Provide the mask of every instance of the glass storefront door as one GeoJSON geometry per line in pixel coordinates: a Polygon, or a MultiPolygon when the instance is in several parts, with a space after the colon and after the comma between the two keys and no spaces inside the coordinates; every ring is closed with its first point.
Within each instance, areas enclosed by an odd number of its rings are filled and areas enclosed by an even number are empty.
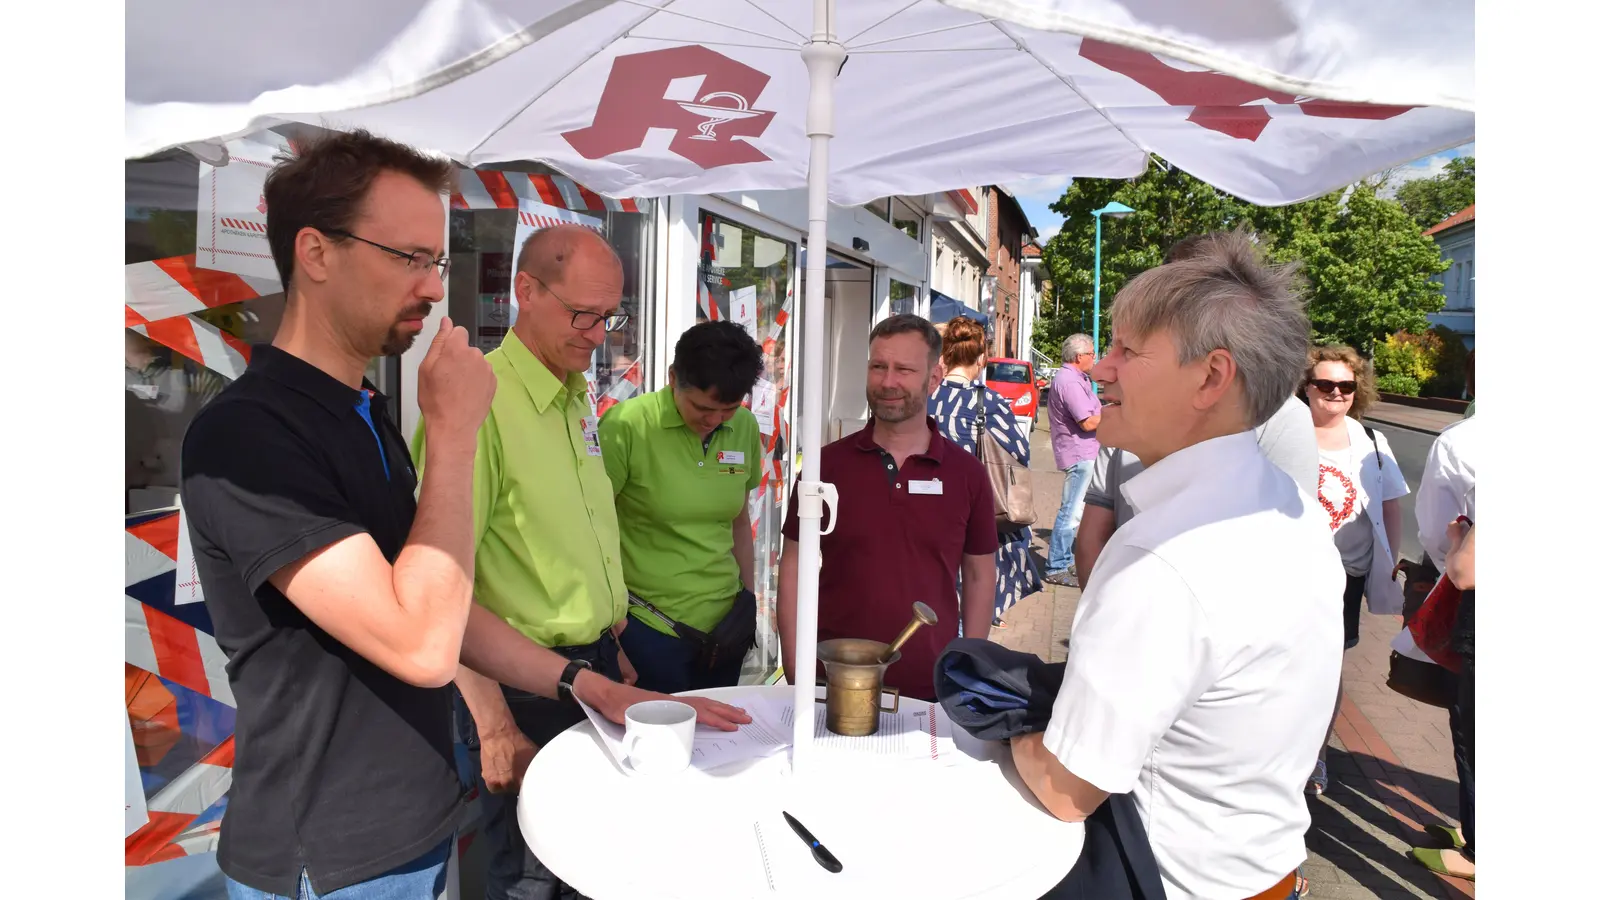
{"type": "Polygon", "coordinates": [[[747,402],[757,418],[763,444],[762,482],[750,508],[755,550],[755,591],[758,601],[757,648],[746,666],[746,681],[770,675],[780,664],[776,611],[778,564],[782,544],[781,518],[787,500],[788,476],[786,465],[792,436],[788,409],[792,376],[790,323],[794,309],[796,245],[707,211],[700,214],[701,251],[696,281],[696,321],[731,320],[743,326],[762,347],[765,370],[747,402]]]}

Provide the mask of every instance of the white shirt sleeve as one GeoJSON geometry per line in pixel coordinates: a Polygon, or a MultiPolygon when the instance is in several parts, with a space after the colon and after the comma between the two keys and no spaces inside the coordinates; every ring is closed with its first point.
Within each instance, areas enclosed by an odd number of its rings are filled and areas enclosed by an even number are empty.
{"type": "Polygon", "coordinates": [[[1448,549],[1447,526],[1464,511],[1464,500],[1459,491],[1459,462],[1454,451],[1452,436],[1446,433],[1435,440],[1427,458],[1415,500],[1415,514],[1417,518],[1420,544],[1434,564],[1442,569],[1448,549]]]}
{"type": "Polygon", "coordinates": [[[1382,472],[1381,497],[1383,501],[1397,499],[1410,493],[1410,488],[1385,436],[1381,431],[1375,431],[1377,453],[1382,461],[1382,472]]]}
{"type": "Polygon", "coordinates": [[[1063,684],[1044,735],[1044,743],[1070,772],[1110,794],[1132,791],[1142,769],[1162,737],[1213,678],[1208,621],[1186,583],[1166,561],[1148,551],[1113,542],[1095,569],[1095,585],[1075,621],[1063,684]]]}

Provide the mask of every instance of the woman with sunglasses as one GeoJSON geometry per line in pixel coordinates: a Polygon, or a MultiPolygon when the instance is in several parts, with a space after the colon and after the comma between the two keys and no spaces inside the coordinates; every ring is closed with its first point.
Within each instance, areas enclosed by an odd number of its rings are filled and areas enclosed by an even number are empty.
{"type": "MultiPolygon", "coordinates": [[[[1320,456],[1320,476],[1316,500],[1327,515],[1333,539],[1340,552],[1347,576],[1344,597],[1345,649],[1353,648],[1359,640],[1360,604],[1364,594],[1374,614],[1399,614],[1403,604],[1402,588],[1395,580],[1402,519],[1399,499],[1410,491],[1384,435],[1362,424],[1360,418],[1376,398],[1375,377],[1369,363],[1345,344],[1312,347],[1301,394],[1311,411],[1320,456]]],[[[1322,795],[1328,783],[1324,748],[1306,790],[1308,794],[1322,795]]]]}

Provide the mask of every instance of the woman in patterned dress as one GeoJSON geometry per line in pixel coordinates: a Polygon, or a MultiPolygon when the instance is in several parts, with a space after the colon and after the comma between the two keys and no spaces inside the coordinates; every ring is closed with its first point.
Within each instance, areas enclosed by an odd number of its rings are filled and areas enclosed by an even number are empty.
{"type": "MultiPolygon", "coordinates": [[[[982,327],[971,318],[958,317],[946,322],[941,360],[945,375],[930,397],[929,409],[942,435],[976,456],[981,414],[997,445],[1026,467],[1030,460],[1029,436],[1023,432],[1006,398],[976,382],[986,363],[985,336],[982,327]]],[[[1000,616],[1024,597],[1041,590],[1043,585],[1029,552],[1032,539],[1031,528],[1000,529],[1000,545],[996,555],[996,588],[993,627],[1004,627],[1000,616]]]]}

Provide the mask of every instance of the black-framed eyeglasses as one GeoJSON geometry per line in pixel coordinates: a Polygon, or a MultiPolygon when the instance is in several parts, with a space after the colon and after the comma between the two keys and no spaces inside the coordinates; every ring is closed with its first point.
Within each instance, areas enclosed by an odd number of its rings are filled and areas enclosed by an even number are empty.
{"type": "Polygon", "coordinates": [[[1323,393],[1333,395],[1336,390],[1343,395],[1353,395],[1357,389],[1357,382],[1353,380],[1337,381],[1326,379],[1312,379],[1307,382],[1323,393]]]}
{"type": "Polygon", "coordinates": [[[575,309],[538,276],[529,273],[531,278],[538,282],[565,309],[572,315],[571,323],[574,330],[583,331],[591,329],[596,325],[603,323],[607,332],[615,332],[621,330],[629,320],[630,316],[625,313],[617,313],[606,315],[589,311],[575,309]]]}
{"type": "Polygon", "coordinates": [[[366,239],[343,230],[325,230],[325,234],[356,240],[374,247],[406,261],[408,270],[419,273],[431,267],[436,269],[442,280],[447,276],[451,262],[447,257],[436,257],[424,251],[407,252],[366,239]]]}

